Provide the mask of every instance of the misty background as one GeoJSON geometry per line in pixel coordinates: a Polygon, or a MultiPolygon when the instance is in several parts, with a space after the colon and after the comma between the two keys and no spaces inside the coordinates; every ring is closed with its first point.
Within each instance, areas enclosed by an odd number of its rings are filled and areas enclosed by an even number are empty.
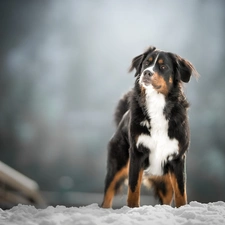
{"type": "MultiPolygon", "coordinates": [[[[128,74],[128,69],[132,59],[143,52],[151,44],[162,50],[173,52],[191,61],[201,76],[197,82],[194,77],[184,88],[191,106],[189,113],[191,133],[191,144],[187,159],[187,187],[188,199],[203,202],[225,200],[225,99],[225,51],[224,47],[225,33],[225,2],[221,0],[214,1],[206,0],[174,0],[168,1],[144,0],[138,1],[120,0],[69,0],[65,1],[3,0],[0,3],[0,150],[0,160],[37,182],[46,200],[50,204],[81,205],[85,203],[92,204],[93,195],[100,196],[97,203],[101,203],[106,171],[107,144],[115,130],[113,115],[118,99],[132,87],[134,82],[134,73],[128,74]]],[[[126,199],[126,192],[122,198],[126,199]]]]}

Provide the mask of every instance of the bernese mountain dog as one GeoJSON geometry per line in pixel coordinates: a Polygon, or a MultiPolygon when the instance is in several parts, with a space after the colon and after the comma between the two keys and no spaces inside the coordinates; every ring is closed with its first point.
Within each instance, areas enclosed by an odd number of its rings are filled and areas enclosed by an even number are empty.
{"type": "Polygon", "coordinates": [[[161,204],[171,204],[174,198],[175,206],[179,207],[187,203],[186,184],[186,153],[189,147],[190,138],[187,111],[189,105],[184,94],[183,89],[182,82],[189,82],[191,75],[197,75],[197,72],[192,64],[188,61],[175,54],[159,50],[151,45],[144,53],[134,58],[129,71],[136,70],[135,75],[136,79],[133,89],[123,96],[119,102],[115,114],[115,121],[117,126],[117,130],[111,139],[108,145],[108,149],[107,172],[105,181],[104,198],[102,204],[103,209],[112,207],[113,198],[120,188],[126,178],[128,178],[128,190],[127,205],[130,207],[140,207],[140,191],[142,182],[148,186],[154,188],[155,194],[161,204]]]}

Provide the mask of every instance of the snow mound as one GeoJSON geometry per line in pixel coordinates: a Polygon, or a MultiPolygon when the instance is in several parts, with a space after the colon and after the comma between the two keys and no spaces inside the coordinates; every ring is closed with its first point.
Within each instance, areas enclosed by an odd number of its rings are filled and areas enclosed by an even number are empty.
{"type": "Polygon", "coordinates": [[[225,224],[225,202],[220,201],[215,203],[202,204],[198,202],[190,202],[190,204],[177,208],[165,205],[147,206],[143,206],[139,208],[130,208],[125,206],[120,209],[112,210],[114,209],[102,209],[97,204],[93,204],[83,207],[72,207],[68,208],[64,206],[60,206],[54,207],[50,206],[45,209],[37,209],[32,206],[19,205],[9,210],[4,211],[0,209],[0,224],[15,225],[58,225],[76,225],[80,224],[95,225],[109,224],[118,225],[136,224],[141,225],[149,224],[158,225],[156,224],[165,225],[186,225],[219,224],[217,225],[225,224]]]}

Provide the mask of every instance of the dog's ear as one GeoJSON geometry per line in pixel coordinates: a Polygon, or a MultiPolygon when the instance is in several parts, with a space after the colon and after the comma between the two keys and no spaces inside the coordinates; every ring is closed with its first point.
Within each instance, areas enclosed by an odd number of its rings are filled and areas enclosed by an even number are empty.
{"type": "Polygon", "coordinates": [[[188,60],[184,59],[179,56],[175,54],[172,55],[175,57],[177,73],[178,73],[178,76],[181,80],[182,81],[186,83],[188,83],[192,74],[196,77],[200,76],[199,75],[195,68],[194,67],[188,60]]]}
{"type": "Polygon", "coordinates": [[[150,46],[143,54],[137,56],[133,59],[130,67],[129,72],[133,71],[133,69],[136,69],[135,77],[139,74],[141,69],[141,65],[143,61],[148,54],[152,52],[156,49],[154,46],[150,46]]]}

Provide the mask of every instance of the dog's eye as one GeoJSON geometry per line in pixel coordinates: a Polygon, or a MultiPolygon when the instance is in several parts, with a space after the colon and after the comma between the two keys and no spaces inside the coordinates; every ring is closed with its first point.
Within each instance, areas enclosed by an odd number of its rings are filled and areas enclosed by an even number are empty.
{"type": "Polygon", "coordinates": [[[160,69],[162,70],[166,70],[167,68],[167,66],[165,65],[160,65],[160,69]]]}
{"type": "Polygon", "coordinates": [[[149,65],[149,61],[145,61],[144,64],[144,66],[148,66],[149,65]]]}

